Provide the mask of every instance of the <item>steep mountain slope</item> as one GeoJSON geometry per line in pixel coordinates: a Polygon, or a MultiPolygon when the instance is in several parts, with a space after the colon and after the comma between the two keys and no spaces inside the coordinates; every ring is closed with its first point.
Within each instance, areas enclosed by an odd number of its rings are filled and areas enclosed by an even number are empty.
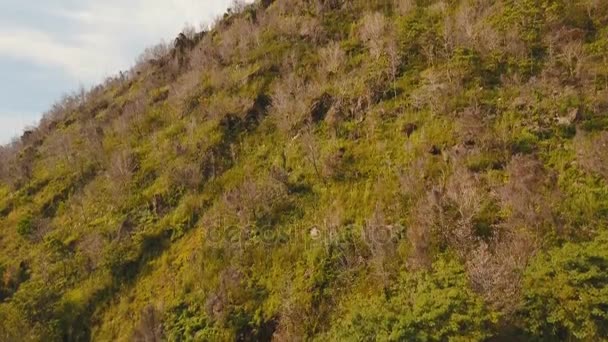
{"type": "Polygon", "coordinates": [[[47,112],[40,125],[0,152],[0,341],[56,341],[377,340],[602,340],[608,337],[608,2],[597,0],[378,0],[265,0],[246,6],[237,4],[209,32],[184,32],[169,46],[160,45],[147,51],[136,67],[87,92],[67,97],[47,112]]]}

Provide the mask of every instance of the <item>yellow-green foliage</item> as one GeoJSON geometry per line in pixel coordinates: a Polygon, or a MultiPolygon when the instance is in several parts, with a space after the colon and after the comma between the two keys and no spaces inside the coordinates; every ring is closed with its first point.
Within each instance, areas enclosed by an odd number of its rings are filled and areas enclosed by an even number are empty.
{"type": "Polygon", "coordinates": [[[608,211],[608,64],[608,4],[602,1],[531,0],[383,1],[343,1],[265,0],[231,10],[211,31],[180,37],[180,48],[160,46],[135,68],[82,95],[68,96],[53,107],[38,127],[10,145],[0,148],[0,341],[77,341],[368,340],[604,340],[608,338],[606,263],[608,211]]]}
{"type": "Polygon", "coordinates": [[[453,261],[447,261],[443,258],[437,261],[430,272],[409,273],[401,274],[398,281],[392,288],[381,294],[363,293],[352,298],[352,302],[335,324],[329,335],[332,340],[352,341],[371,340],[393,341],[414,340],[450,340],[454,339],[471,340],[482,340],[492,335],[489,328],[497,319],[484,306],[483,301],[468,288],[466,274],[463,268],[453,261]]]}
{"type": "Polygon", "coordinates": [[[590,242],[579,244],[568,243],[564,246],[553,249],[546,254],[539,255],[526,272],[524,282],[526,289],[524,303],[524,313],[531,323],[528,327],[530,333],[548,338],[590,340],[600,340],[605,337],[608,320],[608,314],[605,309],[608,304],[608,254],[606,234],[602,233],[599,237],[590,242]]]}

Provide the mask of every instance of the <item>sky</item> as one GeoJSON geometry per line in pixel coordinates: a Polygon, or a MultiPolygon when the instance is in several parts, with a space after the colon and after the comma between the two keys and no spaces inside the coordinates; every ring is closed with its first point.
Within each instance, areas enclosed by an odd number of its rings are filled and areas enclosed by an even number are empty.
{"type": "Polygon", "coordinates": [[[145,48],[157,44],[163,40],[169,42],[188,24],[198,27],[210,23],[230,6],[232,0],[45,0],[41,1],[13,0],[0,0],[0,144],[8,143],[14,137],[20,135],[25,127],[36,124],[43,113],[64,94],[75,91],[82,86],[88,88],[103,81],[107,77],[130,68],[145,48]]]}

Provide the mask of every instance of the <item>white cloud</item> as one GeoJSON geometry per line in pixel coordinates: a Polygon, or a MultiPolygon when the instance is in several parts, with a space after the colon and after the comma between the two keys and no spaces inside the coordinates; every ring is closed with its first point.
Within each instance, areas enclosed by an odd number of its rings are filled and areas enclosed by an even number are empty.
{"type": "Polygon", "coordinates": [[[85,36],[82,37],[82,44],[76,44],[72,45],[60,41],[48,34],[40,31],[24,29],[18,29],[14,30],[0,30],[0,55],[14,58],[20,60],[25,60],[43,66],[58,67],[64,70],[71,77],[75,79],[89,81],[99,77],[99,68],[105,68],[119,65],[118,59],[106,59],[88,43],[85,36]]]}
{"type": "Polygon", "coordinates": [[[8,84],[19,84],[10,95],[0,95],[0,144],[8,142],[10,137],[19,135],[23,128],[34,123],[41,113],[47,109],[52,99],[31,97],[32,89],[52,89],[58,93],[70,91],[79,84],[90,86],[100,82],[106,77],[131,67],[138,55],[147,47],[160,42],[172,40],[187,23],[197,26],[210,23],[214,18],[224,13],[231,4],[232,0],[79,0],[27,1],[8,3],[0,0],[0,60],[12,61],[0,66],[0,74],[13,75],[0,80],[8,84]],[[39,77],[31,78],[32,85],[23,84],[25,79],[20,75],[31,73],[33,69],[41,73],[39,77]],[[22,68],[27,66],[30,70],[13,70],[14,64],[22,68]],[[9,77],[20,77],[19,82],[9,77]]]}
{"type": "Polygon", "coordinates": [[[0,56],[9,57],[47,67],[59,68],[73,79],[84,84],[99,82],[104,77],[130,67],[137,56],[145,47],[158,43],[161,39],[170,40],[188,23],[196,25],[210,22],[214,17],[223,13],[230,4],[229,0],[204,1],[196,0],[135,0],[131,1],[117,0],[89,0],[78,3],[78,7],[54,4],[47,12],[57,24],[59,34],[36,27],[36,23],[24,23],[17,27],[3,27],[0,23],[0,56]],[[68,34],[62,26],[69,27],[68,34]]]}

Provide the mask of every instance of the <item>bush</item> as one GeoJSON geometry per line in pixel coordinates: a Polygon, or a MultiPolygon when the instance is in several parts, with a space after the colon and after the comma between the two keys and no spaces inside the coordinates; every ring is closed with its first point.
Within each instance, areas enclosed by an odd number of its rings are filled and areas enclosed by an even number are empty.
{"type": "Polygon", "coordinates": [[[604,233],[592,242],[578,244],[570,243],[539,256],[528,269],[524,277],[525,297],[525,302],[522,316],[525,322],[527,331],[536,336],[549,340],[605,340],[608,336],[608,234],[604,233]]]}
{"type": "Polygon", "coordinates": [[[353,305],[341,321],[337,324],[330,334],[333,339],[348,341],[359,341],[388,340],[392,341],[415,340],[423,340],[441,341],[458,339],[467,340],[482,340],[490,336],[490,328],[496,317],[484,307],[483,301],[469,289],[467,277],[462,266],[457,263],[442,258],[435,263],[432,270],[412,274],[408,273],[403,274],[386,299],[379,295],[368,297],[353,305]]]}
{"type": "Polygon", "coordinates": [[[21,236],[26,237],[30,236],[33,233],[34,229],[34,223],[32,217],[29,215],[20,220],[17,225],[17,231],[21,236]]]}
{"type": "Polygon", "coordinates": [[[175,341],[216,340],[227,337],[221,335],[219,331],[212,326],[209,319],[198,305],[182,303],[166,312],[163,327],[165,336],[168,340],[175,341]]]}

